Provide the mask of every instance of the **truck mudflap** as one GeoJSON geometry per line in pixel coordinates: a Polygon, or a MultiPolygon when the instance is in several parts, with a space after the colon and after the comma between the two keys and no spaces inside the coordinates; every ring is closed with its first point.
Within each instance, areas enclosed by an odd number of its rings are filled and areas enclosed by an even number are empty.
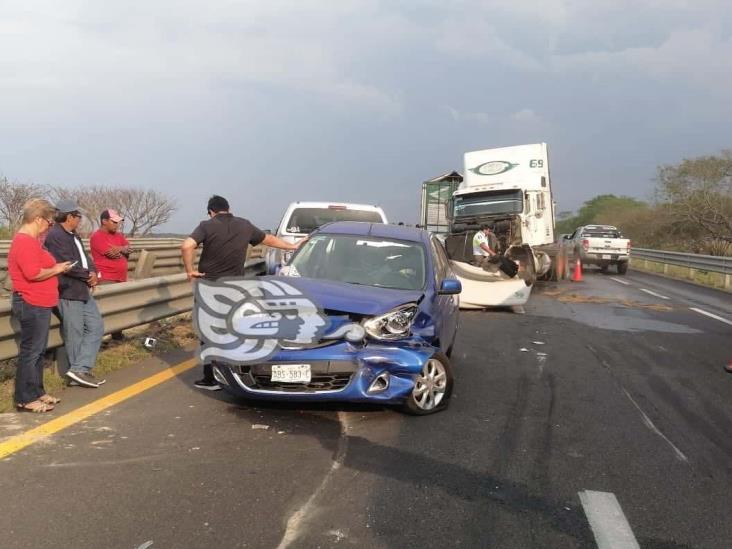
{"type": "Polygon", "coordinates": [[[518,277],[510,278],[499,271],[495,273],[487,272],[481,268],[462,262],[451,260],[450,262],[453,272],[462,284],[462,291],[460,295],[460,309],[478,309],[492,307],[501,307],[525,304],[529,300],[532,286],[527,284],[523,279],[518,277]]]}

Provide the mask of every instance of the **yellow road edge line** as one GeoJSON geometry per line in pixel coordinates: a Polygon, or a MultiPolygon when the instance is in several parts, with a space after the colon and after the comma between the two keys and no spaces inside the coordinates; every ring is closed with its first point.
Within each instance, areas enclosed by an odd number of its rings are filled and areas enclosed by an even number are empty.
{"type": "Polygon", "coordinates": [[[194,358],[178,364],[115,392],[29,430],[0,443],[0,460],[38,441],[54,434],[89,417],[139,394],[168,380],[198,365],[198,360],[194,358]]]}

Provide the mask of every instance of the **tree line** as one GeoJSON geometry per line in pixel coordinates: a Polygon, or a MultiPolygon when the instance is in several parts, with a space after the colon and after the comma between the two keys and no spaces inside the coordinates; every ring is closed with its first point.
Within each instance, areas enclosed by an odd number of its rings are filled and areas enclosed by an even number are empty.
{"type": "Polygon", "coordinates": [[[11,181],[4,177],[0,178],[0,238],[10,238],[21,224],[22,208],[26,201],[32,198],[46,198],[53,203],[62,199],[72,199],[77,202],[85,215],[79,230],[80,234],[86,236],[100,226],[99,214],[107,208],[115,209],[125,218],[123,229],[126,235],[134,237],[149,235],[156,228],[166,223],[177,209],[177,200],[156,190],[127,187],[115,187],[100,185],[79,186],[72,188],[57,186],[49,186],[11,181]]]}
{"type": "Polygon", "coordinates": [[[629,197],[604,194],[585,202],[575,215],[558,221],[556,227],[556,233],[571,233],[579,226],[590,224],[605,224],[617,226],[625,236],[633,240],[633,246],[714,255],[732,255],[732,151],[727,150],[715,155],[686,159],[676,165],[666,165],[658,167],[654,192],[652,199],[644,201],[629,197]]]}

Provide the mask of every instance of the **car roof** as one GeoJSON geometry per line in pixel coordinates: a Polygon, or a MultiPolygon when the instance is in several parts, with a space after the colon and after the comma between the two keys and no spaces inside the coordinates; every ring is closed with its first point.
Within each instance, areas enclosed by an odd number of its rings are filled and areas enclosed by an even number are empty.
{"type": "Polygon", "coordinates": [[[391,238],[406,241],[421,242],[427,244],[429,241],[430,233],[422,229],[406,226],[364,222],[343,221],[325,224],[317,230],[317,233],[330,234],[338,234],[362,236],[369,236],[379,238],[391,238]]]}
{"type": "Polygon", "coordinates": [[[307,208],[329,208],[330,206],[334,206],[352,210],[376,211],[384,213],[381,207],[375,205],[359,204],[353,203],[332,201],[328,202],[322,201],[300,201],[291,203],[288,207],[288,209],[307,208]]]}

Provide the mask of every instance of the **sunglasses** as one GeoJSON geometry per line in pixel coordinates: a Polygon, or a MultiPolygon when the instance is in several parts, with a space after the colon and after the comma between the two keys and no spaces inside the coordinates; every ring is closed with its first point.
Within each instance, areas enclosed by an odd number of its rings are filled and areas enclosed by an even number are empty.
{"type": "Polygon", "coordinates": [[[81,218],[82,216],[82,214],[78,212],[70,212],[69,215],[75,218],[81,218]]]}

